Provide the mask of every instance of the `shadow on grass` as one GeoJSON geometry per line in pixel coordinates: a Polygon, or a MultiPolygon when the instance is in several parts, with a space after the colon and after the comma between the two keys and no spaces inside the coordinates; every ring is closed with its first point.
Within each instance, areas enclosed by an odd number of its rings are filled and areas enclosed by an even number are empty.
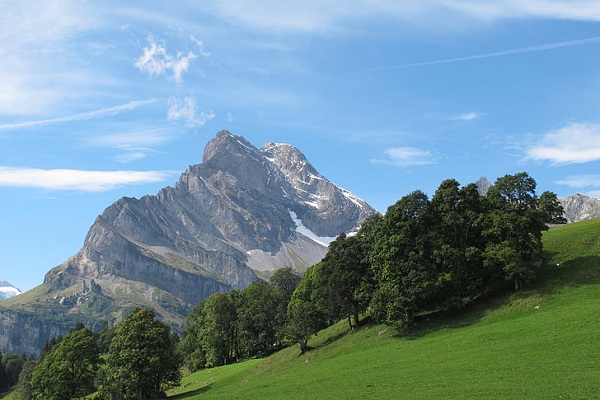
{"type": "MultiPolygon", "coordinates": [[[[564,289],[588,285],[600,284],[600,256],[586,256],[575,258],[560,264],[553,264],[549,262],[540,270],[538,279],[526,285],[520,290],[516,291],[511,289],[511,285],[507,285],[505,290],[487,294],[460,309],[443,310],[417,316],[413,326],[400,330],[395,336],[400,338],[411,339],[417,339],[430,333],[444,329],[457,329],[472,325],[480,321],[488,314],[512,302],[517,302],[536,295],[546,297],[554,295],[564,289]]],[[[554,255],[548,252],[545,259],[552,260],[554,255]]]]}
{"type": "Polygon", "coordinates": [[[178,395],[169,396],[168,399],[177,400],[181,400],[190,398],[190,397],[205,393],[211,389],[212,383],[210,384],[198,389],[182,393],[176,394],[178,395]]]}

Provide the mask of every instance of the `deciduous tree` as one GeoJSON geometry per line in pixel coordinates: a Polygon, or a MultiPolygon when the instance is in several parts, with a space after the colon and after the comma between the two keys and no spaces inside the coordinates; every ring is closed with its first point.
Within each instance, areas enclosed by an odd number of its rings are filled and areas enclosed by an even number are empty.
{"type": "Polygon", "coordinates": [[[33,393],[37,399],[59,400],[66,400],[83,397],[95,391],[94,381],[100,360],[98,349],[93,334],[88,329],[80,327],[67,335],[46,354],[35,368],[31,377],[31,387],[33,393]]]}
{"type": "Polygon", "coordinates": [[[114,399],[157,399],[166,397],[164,391],[170,387],[177,385],[180,379],[179,368],[179,361],[173,339],[168,326],[162,322],[155,319],[155,313],[147,309],[137,308],[116,326],[114,336],[111,342],[107,359],[106,372],[104,376],[103,389],[106,395],[114,399]]]}

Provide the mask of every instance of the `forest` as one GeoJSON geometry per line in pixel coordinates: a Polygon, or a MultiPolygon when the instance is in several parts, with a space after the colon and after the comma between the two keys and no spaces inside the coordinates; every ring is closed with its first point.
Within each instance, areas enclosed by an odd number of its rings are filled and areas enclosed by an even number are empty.
{"type": "Polygon", "coordinates": [[[87,396],[97,399],[133,399],[164,398],[166,390],[178,384],[181,373],[228,364],[251,358],[266,356],[284,347],[297,344],[301,353],[308,350],[308,339],[332,323],[345,318],[349,329],[356,329],[367,318],[407,331],[428,315],[460,309],[481,297],[519,289],[535,279],[543,263],[542,233],[551,224],[565,224],[562,207],[554,193],[548,192],[536,195],[536,181],[524,172],[499,178],[484,196],[473,183],[462,187],[454,178],[442,182],[431,198],[421,191],[411,192],[388,208],[386,213],[368,218],[355,235],[340,234],[331,244],[324,259],[307,270],[302,276],[289,267],[277,270],[268,281],[256,281],[246,289],[214,294],[193,308],[186,319],[184,331],[178,336],[150,310],[136,309],[114,327],[95,333],[80,325],[64,337],[51,339],[37,361],[9,354],[0,357],[0,391],[13,386],[19,399],[69,399],[87,396]]]}

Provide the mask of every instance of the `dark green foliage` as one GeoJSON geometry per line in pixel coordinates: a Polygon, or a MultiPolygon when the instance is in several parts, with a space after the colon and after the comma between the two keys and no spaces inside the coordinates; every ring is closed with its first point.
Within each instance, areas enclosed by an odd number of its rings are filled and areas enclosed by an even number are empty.
{"type": "Polygon", "coordinates": [[[371,258],[373,271],[377,284],[372,303],[374,316],[379,320],[396,325],[411,325],[416,314],[435,291],[437,280],[436,269],[433,260],[433,244],[434,235],[431,229],[433,224],[430,212],[430,203],[425,194],[419,190],[404,197],[388,209],[380,225],[381,232],[373,245],[371,258]]]}
{"type": "Polygon", "coordinates": [[[114,334],[106,361],[106,366],[101,375],[102,386],[101,391],[107,397],[113,399],[152,399],[165,398],[165,390],[178,384],[180,379],[179,368],[179,359],[176,352],[176,344],[173,340],[169,327],[162,322],[155,319],[155,313],[147,309],[137,308],[121,322],[116,326],[114,334]]]}
{"type": "Polygon", "coordinates": [[[534,278],[542,260],[542,231],[547,230],[546,222],[548,213],[538,208],[538,201],[535,191],[536,185],[535,180],[525,173],[521,173],[514,175],[507,175],[498,179],[495,184],[489,191],[487,197],[489,206],[487,224],[484,234],[487,240],[485,252],[486,265],[493,269],[502,270],[504,279],[513,281],[515,289],[519,289],[523,283],[529,281],[534,278]]]}
{"type": "Polygon", "coordinates": [[[456,180],[447,180],[442,183],[430,201],[424,193],[417,191],[406,196],[389,208],[386,214],[376,222],[370,221],[366,237],[370,246],[371,266],[376,283],[371,304],[373,315],[378,320],[398,326],[412,325],[415,315],[462,306],[484,294],[501,289],[508,282],[512,282],[516,289],[535,278],[542,261],[542,231],[547,229],[545,222],[558,221],[563,211],[554,194],[546,192],[540,201],[535,193],[536,183],[527,173],[500,177],[485,197],[480,196],[474,184],[461,188],[456,180]]]}
{"type": "Polygon", "coordinates": [[[371,270],[368,261],[368,250],[360,236],[347,237],[342,233],[337,239],[330,244],[328,253],[322,261],[318,271],[316,286],[316,297],[331,318],[335,319],[348,318],[350,330],[358,326],[360,313],[366,311],[370,301],[373,286],[371,270]]]}
{"type": "Polygon", "coordinates": [[[202,368],[225,365],[242,359],[267,355],[280,348],[283,341],[286,316],[286,309],[289,299],[286,291],[295,286],[296,275],[290,270],[280,274],[275,274],[275,281],[268,284],[262,281],[256,281],[244,290],[213,294],[199,305],[193,308],[186,319],[183,337],[179,345],[179,351],[183,357],[184,364],[192,371],[202,368]]]}
{"type": "Polygon", "coordinates": [[[564,216],[564,209],[562,205],[558,199],[556,194],[552,192],[546,191],[539,196],[538,202],[538,207],[543,214],[543,222],[551,224],[565,224],[568,222],[564,216]]]}
{"type": "Polygon", "coordinates": [[[286,308],[288,300],[286,293],[262,281],[256,281],[240,293],[237,309],[238,325],[238,338],[242,357],[265,356],[277,349],[283,337],[281,329],[284,325],[286,308]]]}
{"type": "Polygon", "coordinates": [[[0,385],[0,390],[8,389],[16,385],[18,381],[23,366],[27,361],[27,356],[18,356],[12,353],[7,354],[1,355],[0,360],[0,372],[2,380],[2,385],[0,385]]]}
{"type": "Polygon", "coordinates": [[[15,391],[18,399],[25,400],[35,400],[33,389],[31,383],[31,378],[36,366],[35,361],[29,360],[23,364],[21,371],[19,375],[18,382],[15,391]]]}
{"type": "Polygon", "coordinates": [[[291,299],[292,294],[300,281],[301,277],[293,268],[289,267],[284,267],[286,268],[281,268],[275,271],[269,280],[270,284],[277,289],[282,290],[289,302],[290,297],[291,299]]]}
{"type": "Polygon", "coordinates": [[[316,333],[327,326],[328,319],[324,309],[321,307],[321,303],[317,301],[315,292],[318,270],[322,265],[320,263],[309,268],[302,278],[292,295],[291,299],[287,307],[287,317],[286,332],[289,339],[299,344],[302,353],[308,349],[307,343],[309,338],[316,333]]]}
{"type": "Polygon", "coordinates": [[[66,400],[85,396],[95,391],[94,383],[99,361],[99,353],[93,335],[88,329],[80,327],[67,335],[46,354],[38,363],[31,376],[30,385],[35,398],[53,400],[66,400]]]}

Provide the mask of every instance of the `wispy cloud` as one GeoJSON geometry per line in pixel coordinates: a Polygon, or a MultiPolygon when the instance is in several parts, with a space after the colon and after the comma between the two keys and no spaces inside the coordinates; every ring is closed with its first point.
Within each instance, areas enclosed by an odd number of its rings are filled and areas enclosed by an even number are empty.
{"type": "Polygon", "coordinates": [[[66,169],[40,169],[5,167],[0,167],[0,186],[28,188],[39,188],[49,190],[64,190],[90,192],[100,192],[112,190],[124,186],[157,182],[163,181],[173,173],[165,171],[93,171],[66,169]]]}
{"type": "Polygon", "coordinates": [[[465,113],[453,116],[450,120],[465,121],[471,121],[476,119],[480,117],[482,115],[481,114],[473,112],[468,112],[470,113],[465,113]]]}
{"type": "Polygon", "coordinates": [[[595,44],[600,43],[600,36],[583,39],[558,42],[548,44],[510,49],[494,52],[480,54],[461,57],[441,59],[437,60],[411,63],[393,66],[379,67],[375,69],[401,69],[433,65],[445,64],[483,59],[503,57],[520,54],[551,50],[555,49],[586,45],[595,44]]]}
{"type": "Polygon", "coordinates": [[[212,112],[198,112],[195,97],[186,97],[183,99],[173,98],[169,99],[169,107],[167,116],[169,120],[181,120],[188,126],[192,127],[197,126],[202,126],[209,120],[213,119],[216,115],[212,112]]]}
{"type": "MultiPolygon", "coordinates": [[[[143,49],[143,53],[136,61],[134,65],[135,67],[151,76],[156,76],[165,75],[179,84],[182,80],[182,74],[188,70],[191,61],[198,57],[192,50],[185,53],[178,51],[174,54],[170,54],[167,50],[166,45],[163,40],[158,40],[151,36],[148,39],[149,45],[143,49]]],[[[194,38],[196,45],[203,44],[194,38]]],[[[204,50],[202,45],[201,52],[204,50]]]]}
{"type": "Polygon", "coordinates": [[[412,147],[395,147],[385,150],[386,157],[382,159],[372,159],[371,161],[376,164],[385,164],[403,167],[428,165],[436,163],[432,152],[412,147]]]}
{"type": "Polygon", "coordinates": [[[119,153],[112,158],[121,163],[130,163],[147,157],[159,151],[156,148],[175,139],[178,135],[173,133],[173,129],[166,127],[152,127],[135,125],[124,131],[121,130],[116,133],[106,134],[93,137],[87,141],[87,145],[94,147],[101,147],[113,149],[119,153]]]}
{"type": "Polygon", "coordinates": [[[554,182],[558,184],[580,189],[583,188],[600,188],[600,175],[594,174],[587,175],[578,175],[570,177],[554,182]]]}
{"type": "Polygon", "coordinates": [[[83,120],[112,116],[138,108],[152,103],[156,101],[155,99],[149,99],[151,100],[134,101],[121,105],[96,110],[87,112],[74,114],[72,115],[48,119],[11,124],[6,124],[0,125],[0,130],[8,130],[24,128],[29,128],[60,123],[64,123],[83,120]]]}
{"type": "MultiPolygon", "coordinates": [[[[267,0],[259,2],[247,0],[233,0],[225,2],[214,2],[207,4],[202,3],[202,8],[225,20],[233,20],[240,24],[257,29],[302,32],[322,32],[341,31],[350,24],[356,24],[357,20],[379,16],[412,22],[416,21],[437,27],[442,23],[448,25],[448,15],[486,21],[514,18],[537,18],[567,20],[600,21],[600,7],[596,0],[578,0],[567,2],[551,0],[498,0],[492,1],[470,0],[433,0],[411,1],[383,0],[376,1],[368,0],[334,0],[325,2],[321,0],[306,0],[302,2],[267,0]]],[[[454,18],[462,24],[465,18],[454,18]]]]}
{"type": "Polygon", "coordinates": [[[600,160],[600,124],[572,123],[553,132],[546,133],[540,142],[530,147],[526,151],[526,160],[547,161],[553,164],[567,164],[591,162],[600,160]]]}

